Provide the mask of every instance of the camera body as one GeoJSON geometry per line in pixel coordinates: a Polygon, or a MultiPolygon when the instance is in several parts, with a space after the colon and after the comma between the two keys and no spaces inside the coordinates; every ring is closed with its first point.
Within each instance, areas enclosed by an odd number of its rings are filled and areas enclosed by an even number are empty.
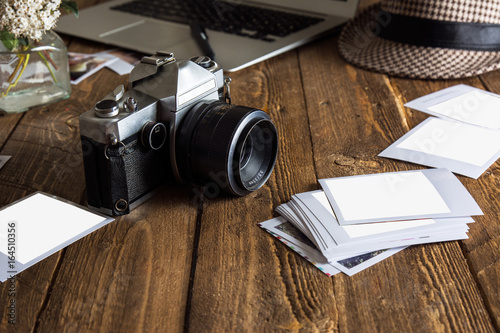
{"type": "Polygon", "coordinates": [[[238,195],[245,195],[262,186],[269,176],[275,162],[277,151],[277,136],[275,127],[267,114],[260,110],[226,103],[229,98],[229,83],[224,78],[222,69],[213,61],[206,57],[195,57],[188,60],[176,60],[172,53],[158,52],[152,56],[144,57],[130,74],[128,91],[121,85],[97,103],[95,107],[80,116],[80,129],[86,181],[88,206],[109,215],[123,215],[150,197],[163,184],[173,181],[203,185],[216,180],[225,191],[238,195]]]}

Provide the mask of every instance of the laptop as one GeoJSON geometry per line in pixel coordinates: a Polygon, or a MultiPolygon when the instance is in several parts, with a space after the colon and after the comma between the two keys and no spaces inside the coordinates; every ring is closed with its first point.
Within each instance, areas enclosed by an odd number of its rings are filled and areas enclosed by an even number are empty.
{"type": "Polygon", "coordinates": [[[78,19],[72,15],[65,15],[59,18],[56,30],[61,33],[79,37],[152,55],[157,51],[173,52],[177,59],[188,59],[194,56],[210,54],[227,72],[236,71],[297,47],[328,33],[344,24],[355,15],[359,0],[262,0],[252,1],[244,0],[230,1],[208,0],[113,0],[81,10],[78,19]]]}

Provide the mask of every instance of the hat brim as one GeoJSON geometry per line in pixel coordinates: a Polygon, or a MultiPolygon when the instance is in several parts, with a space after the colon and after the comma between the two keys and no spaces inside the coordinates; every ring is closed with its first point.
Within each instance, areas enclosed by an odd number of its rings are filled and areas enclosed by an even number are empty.
{"type": "Polygon", "coordinates": [[[477,51],[419,46],[396,42],[381,38],[376,35],[378,29],[382,27],[384,23],[381,18],[376,18],[381,8],[380,3],[368,8],[346,24],[340,35],[338,44],[341,55],[349,62],[360,67],[390,75],[404,77],[430,79],[450,79],[474,76],[495,70],[500,68],[500,52],[477,51]]]}

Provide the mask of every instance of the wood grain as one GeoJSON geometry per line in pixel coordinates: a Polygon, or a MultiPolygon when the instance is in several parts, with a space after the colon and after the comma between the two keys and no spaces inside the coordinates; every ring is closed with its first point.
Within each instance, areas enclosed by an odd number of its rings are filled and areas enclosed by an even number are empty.
{"type": "Polygon", "coordinates": [[[280,137],[280,150],[273,177],[269,185],[242,199],[226,198],[209,200],[204,205],[188,327],[189,331],[221,332],[292,331],[332,331],[337,325],[337,313],[333,296],[333,287],[329,278],[293,253],[258,227],[257,223],[271,218],[275,203],[289,200],[292,194],[316,188],[316,181],[311,158],[310,137],[304,105],[300,78],[293,69],[297,67],[296,52],[290,52],[264,64],[233,76],[235,103],[255,106],[265,109],[277,124],[280,137]]]}
{"type": "MultiPolygon", "coordinates": [[[[3,205],[19,199],[28,194],[41,190],[78,203],[82,201],[82,197],[85,189],[83,174],[75,173],[75,170],[81,171],[81,157],[77,148],[79,143],[78,127],[75,123],[78,113],[66,107],[67,102],[61,102],[54,105],[30,111],[23,115],[3,148],[2,153],[13,156],[1,171],[0,178],[1,205],[3,205]]],[[[25,271],[16,276],[17,284],[16,302],[18,310],[16,326],[6,325],[6,317],[2,315],[2,324],[7,326],[10,330],[14,328],[30,332],[35,326],[37,317],[48,292],[62,252],[60,252],[37,264],[35,269],[25,271]]],[[[7,115],[2,119],[17,118],[17,115],[7,115]]],[[[2,297],[2,308],[6,305],[7,297],[2,297]]],[[[2,296],[7,295],[7,289],[3,285],[2,296]]]]}
{"type": "Polygon", "coordinates": [[[6,141],[11,134],[13,130],[16,126],[20,120],[22,118],[23,114],[12,115],[0,114],[0,121],[2,130],[0,133],[0,149],[4,145],[6,141]]]}
{"type": "MultiPolygon", "coordinates": [[[[485,311],[489,313],[493,326],[498,331],[500,327],[500,289],[496,288],[499,280],[500,258],[500,249],[498,241],[500,237],[500,207],[499,203],[500,193],[498,173],[500,164],[498,160],[480,177],[476,180],[462,176],[458,177],[477,202],[485,215],[474,217],[476,223],[470,225],[469,239],[460,243],[464,256],[472,270],[472,276],[478,283],[478,292],[484,294],[485,311]]],[[[500,93],[500,88],[497,83],[499,76],[498,71],[478,77],[448,82],[437,81],[430,83],[426,81],[413,81],[397,79],[391,80],[395,90],[407,92],[405,97],[408,101],[412,99],[440,89],[460,83],[466,84],[497,93],[500,93]]],[[[414,125],[428,116],[418,111],[413,111],[409,121],[414,125]]]]}
{"type": "Polygon", "coordinates": [[[190,205],[188,190],[175,188],[165,189],[151,200],[135,209],[132,213],[115,221],[69,247],[65,255],[46,306],[40,317],[37,329],[41,332],[97,332],[157,332],[169,327],[169,331],[181,331],[184,324],[185,308],[190,276],[194,231],[197,211],[196,206],[190,205]]]}
{"type": "MultiPolygon", "coordinates": [[[[381,75],[354,68],[343,61],[332,46],[336,40],[318,42],[315,48],[304,48],[300,55],[301,70],[306,74],[303,79],[312,136],[314,157],[319,177],[329,177],[413,169],[422,167],[380,158],[376,155],[427,116],[407,110],[402,106],[407,100],[401,100],[399,92],[409,90],[404,84],[412,85],[412,94],[405,94],[409,100],[427,94],[420,86],[430,89],[427,81],[405,80],[391,80],[381,75]],[[321,81],[322,85],[315,85],[314,81],[321,81]],[[344,128],[355,129],[346,132],[344,128]]],[[[353,277],[335,276],[336,295],[342,331],[365,331],[367,327],[372,327],[374,331],[388,331],[392,327],[398,327],[405,331],[427,332],[432,331],[495,331],[491,319],[482,315],[488,311],[463,255],[459,242],[417,246],[399,253],[382,264],[377,265],[353,277]],[[417,317],[422,321],[418,326],[412,325],[417,317]],[[369,311],[375,308],[381,311],[369,311]],[[402,272],[401,265],[406,266],[402,272]]],[[[431,92],[442,88],[433,83],[431,92]]]]}
{"type": "MultiPolygon", "coordinates": [[[[460,82],[500,94],[500,71],[467,79],[444,81],[411,80],[391,77],[359,69],[348,64],[337,53],[335,36],[328,37],[240,71],[231,74],[233,103],[262,109],[269,113],[279,132],[279,155],[271,178],[263,188],[239,199],[225,194],[200,196],[200,188],[183,185],[168,186],[135,210],[42,261],[16,276],[16,326],[8,324],[7,311],[1,311],[0,332],[367,332],[499,332],[500,328],[500,167],[499,160],[477,180],[458,176],[485,213],[470,226],[469,240],[410,247],[374,266],[351,277],[341,274],[330,278],[256,225],[275,216],[274,207],[291,199],[292,194],[318,189],[317,178],[323,178],[426,168],[418,165],[377,157],[381,151],[426,118],[426,114],[404,107],[408,101],[460,82]]],[[[20,114],[0,116],[0,153],[14,156],[0,171],[0,207],[36,191],[44,191],[81,204],[86,204],[78,116],[92,107],[94,103],[128,79],[105,69],[74,87],[71,99],[20,114]]],[[[90,53],[106,50],[108,46],[64,36],[71,51],[90,53]]],[[[0,307],[7,309],[9,284],[0,286],[0,307]]],[[[78,0],[81,9],[102,0],[78,0]]],[[[376,1],[366,0],[360,6],[364,7],[376,1]]]]}

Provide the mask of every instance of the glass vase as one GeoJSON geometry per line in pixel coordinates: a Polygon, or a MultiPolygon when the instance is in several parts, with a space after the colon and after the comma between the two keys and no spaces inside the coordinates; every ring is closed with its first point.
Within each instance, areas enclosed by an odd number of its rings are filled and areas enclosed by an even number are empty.
{"type": "Polygon", "coordinates": [[[67,48],[59,36],[54,31],[48,31],[39,41],[31,43],[18,52],[9,50],[0,42],[0,80],[1,84],[0,107],[0,112],[13,113],[23,112],[33,107],[49,104],[69,97],[71,92],[67,48]]]}

